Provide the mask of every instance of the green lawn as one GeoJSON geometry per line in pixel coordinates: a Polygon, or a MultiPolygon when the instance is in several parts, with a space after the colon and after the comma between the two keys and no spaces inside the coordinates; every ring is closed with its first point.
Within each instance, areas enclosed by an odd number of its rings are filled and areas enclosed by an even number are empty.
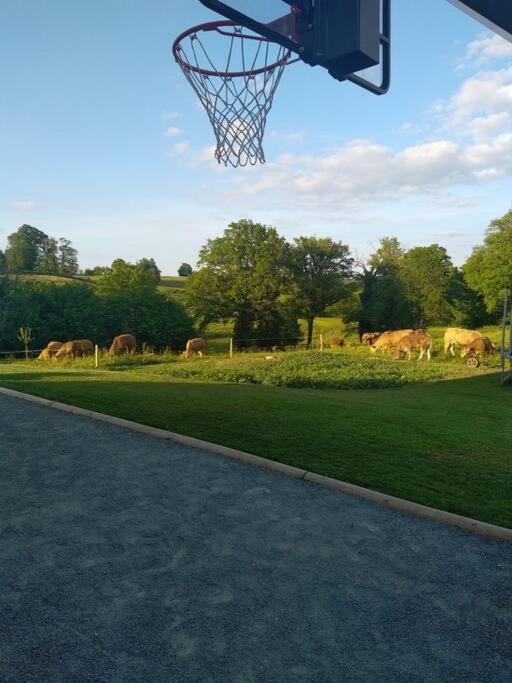
{"type": "Polygon", "coordinates": [[[260,385],[223,384],[136,372],[90,371],[36,366],[32,364],[0,364],[0,385],[212,441],[415,501],[512,528],[512,387],[501,387],[495,373],[379,390],[365,389],[346,391],[283,388],[260,385]]]}

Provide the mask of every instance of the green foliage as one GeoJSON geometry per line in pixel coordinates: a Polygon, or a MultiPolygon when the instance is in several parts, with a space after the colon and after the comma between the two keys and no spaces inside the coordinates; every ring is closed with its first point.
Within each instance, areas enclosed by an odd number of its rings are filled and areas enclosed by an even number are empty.
{"type": "Polygon", "coordinates": [[[192,267],[190,264],[183,262],[178,269],[178,275],[181,277],[188,277],[192,275],[193,271],[192,267]]]}
{"type": "Polygon", "coordinates": [[[135,335],[139,343],[145,342],[159,349],[170,348],[176,351],[183,349],[187,340],[195,335],[192,321],[179,303],[157,292],[147,292],[138,290],[131,293],[119,293],[109,296],[103,296],[101,302],[102,324],[102,343],[105,344],[115,336],[121,333],[129,332],[135,335]]]}
{"type": "Polygon", "coordinates": [[[27,361],[29,357],[29,351],[30,345],[33,340],[32,329],[29,327],[20,327],[17,334],[17,339],[23,344],[25,351],[25,357],[27,361]]]}
{"type": "Polygon", "coordinates": [[[512,283],[512,209],[502,217],[491,222],[487,231],[483,244],[475,248],[463,267],[464,274],[469,285],[483,297],[487,310],[495,320],[499,317],[503,304],[503,290],[512,283]]]}
{"type": "Polygon", "coordinates": [[[51,340],[66,341],[72,339],[88,338],[102,346],[109,345],[114,336],[129,331],[137,336],[139,344],[146,343],[159,348],[169,347],[175,350],[183,348],[187,338],[194,336],[193,323],[179,304],[154,291],[118,292],[114,294],[98,296],[93,288],[77,282],[60,286],[42,281],[12,281],[2,278],[0,282],[0,347],[10,351],[19,348],[18,331],[20,327],[31,327],[36,348],[42,348],[51,340]]]}
{"type": "MultiPolygon", "coordinates": [[[[65,276],[72,276],[78,274],[79,270],[78,265],[78,254],[77,250],[73,248],[71,242],[64,238],[59,238],[58,255],[58,267],[57,274],[65,276]]],[[[56,271],[47,271],[51,273],[56,271]]]]}
{"type": "Polygon", "coordinates": [[[286,352],[269,361],[263,357],[237,359],[233,362],[221,363],[209,360],[191,363],[185,362],[170,364],[160,370],[152,367],[151,374],[159,372],[176,377],[199,379],[218,382],[251,383],[273,386],[284,386],[293,388],[344,389],[381,388],[399,386],[443,377],[444,370],[436,364],[396,362],[380,357],[359,357],[349,354],[322,352],[286,352]]]}
{"type": "Polygon", "coordinates": [[[55,274],[59,272],[58,242],[55,238],[49,237],[45,237],[40,246],[36,267],[37,273],[48,274],[55,274]]]}
{"type": "Polygon", "coordinates": [[[9,272],[26,271],[33,271],[36,269],[40,253],[41,247],[48,238],[46,234],[38,229],[30,225],[24,224],[18,230],[7,237],[7,241],[8,245],[5,254],[9,272]]]}
{"type": "Polygon", "coordinates": [[[4,253],[1,249],[0,252],[0,274],[4,274],[6,271],[7,267],[7,263],[6,258],[4,253]]]}
{"type": "Polygon", "coordinates": [[[298,336],[296,293],[290,270],[290,249],[284,238],[280,237],[274,228],[245,219],[229,225],[222,237],[211,240],[200,250],[199,270],[190,277],[186,289],[189,308],[201,327],[211,322],[234,319],[233,336],[241,341],[258,338],[271,338],[279,344],[278,338],[298,336]]]}
{"type": "Polygon", "coordinates": [[[400,275],[405,252],[396,238],[383,238],[377,250],[371,256],[367,265],[363,266],[363,271],[360,277],[361,286],[359,318],[360,333],[390,329],[406,328],[412,326],[414,318],[414,312],[406,293],[403,280],[400,275]]]}
{"type": "Polygon", "coordinates": [[[424,247],[417,247],[404,251],[396,238],[384,238],[364,268],[361,277],[361,304],[359,312],[360,332],[367,331],[454,324],[464,326],[477,327],[490,321],[484,310],[482,297],[470,287],[462,272],[453,265],[445,248],[435,244],[424,247]]]}
{"type": "Polygon", "coordinates": [[[311,348],[314,319],[324,313],[326,308],[350,296],[349,281],[353,260],[350,256],[348,246],[340,242],[335,242],[330,238],[302,237],[295,239],[291,252],[291,258],[290,262],[302,314],[308,322],[307,347],[311,348]]]}
{"type": "MultiPolygon", "coordinates": [[[[8,246],[5,253],[8,272],[14,273],[21,272],[33,272],[69,276],[77,275],[79,271],[77,257],[77,250],[73,248],[71,242],[64,238],[56,239],[47,235],[38,229],[28,225],[24,225],[7,237],[8,246]]],[[[2,268],[0,262],[0,273],[2,268]]]]}
{"type": "Polygon", "coordinates": [[[96,284],[96,290],[100,296],[121,296],[154,293],[160,280],[160,273],[153,259],[142,259],[134,264],[129,263],[121,259],[116,259],[112,264],[110,268],[105,268],[104,273],[98,280],[96,284]]]}
{"type": "Polygon", "coordinates": [[[453,319],[454,306],[450,296],[452,292],[452,284],[456,271],[445,248],[435,244],[425,247],[415,247],[406,252],[403,258],[400,270],[400,275],[406,296],[410,303],[417,326],[423,327],[434,324],[449,324],[453,319]]]}

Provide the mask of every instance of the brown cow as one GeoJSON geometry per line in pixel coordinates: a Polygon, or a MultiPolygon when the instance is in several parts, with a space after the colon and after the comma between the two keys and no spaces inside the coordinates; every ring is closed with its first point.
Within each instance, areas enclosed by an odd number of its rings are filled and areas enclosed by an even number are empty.
{"type": "Polygon", "coordinates": [[[183,355],[188,359],[193,355],[199,355],[201,358],[206,351],[206,340],[203,338],[196,338],[187,340],[186,348],[183,355]]]}
{"type": "Polygon", "coordinates": [[[361,343],[365,345],[370,345],[374,343],[381,335],[381,333],[379,332],[366,332],[368,333],[363,333],[363,334],[361,338],[361,343]]]}
{"type": "Polygon", "coordinates": [[[136,349],[136,339],[134,335],[130,334],[121,334],[123,335],[116,336],[113,341],[109,350],[109,355],[119,355],[127,353],[134,353],[136,349]]]}
{"type": "Polygon", "coordinates": [[[467,346],[462,349],[461,353],[461,357],[472,356],[487,356],[493,352],[498,346],[493,342],[486,336],[480,336],[482,337],[477,337],[467,346]]]}
{"type": "Polygon", "coordinates": [[[94,353],[94,344],[89,340],[74,340],[64,343],[62,346],[56,353],[55,358],[68,357],[74,358],[77,357],[91,355],[94,353]]]}
{"type": "Polygon", "coordinates": [[[381,349],[385,351],[389,348],[393,348],[397,347],[402,338],[410,334],[413,334],[414,330],[410,329],[404,329],[406,330],[388,331],[383,333],[374,341],[370,347],[371,353],[374,353],[381,349]]]}
{"type": "Polygon", "coordinates": [[[468,347],[475,339],[483,337],[479,331],[460,328],[447,328],[444,337],[444,351],[445,357],[449,349],[453,357],[455,356],[454,347],[457,346],[464,348],[468,347]]]}
{"type": "Polygon", "coordinates": [[[431,357],[432,337],[424,331],[417,331],[412,334],[407,335],[401,339],[397,347],[395,359],[399,359],[403,353],[407,353],[409,362],[411,359],[411,350],[418,348],[420,352],[418,360],[421,360],[425,352],[429,361],[430,361],[431,357]]]}
{"type": "Polygon", "coordinates": [[[38,360],[47,361],[51,360],[62,346],[62,342],[56,341],[49,342],[44,350],[42,350],[37,359],[38,360]]]}
{"type": "Polygon", "coordinates": [[[337,348],[341,348],[345,346],[345,339],[343,338],[333,338],[330,343],[330,348],[333,349],[337,348]]]}

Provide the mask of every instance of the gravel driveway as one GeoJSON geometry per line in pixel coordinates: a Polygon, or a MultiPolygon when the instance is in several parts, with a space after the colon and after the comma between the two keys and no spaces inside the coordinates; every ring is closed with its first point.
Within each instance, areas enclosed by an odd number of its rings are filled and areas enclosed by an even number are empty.
{"type": "Polygon", "coordinates": [[[232,681],[241,682],[268,681],[434,681],[512,681],[512,546],[417,518],[259,468],[13,398],[0,396],[0,681],[232,681]]]}

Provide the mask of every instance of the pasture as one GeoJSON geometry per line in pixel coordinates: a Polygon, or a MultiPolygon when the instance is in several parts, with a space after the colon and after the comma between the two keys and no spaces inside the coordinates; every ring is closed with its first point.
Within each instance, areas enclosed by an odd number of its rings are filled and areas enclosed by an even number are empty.
{"type": "MultiPolygon", "coordinates": [[[[499,386],[496,356],[486,360],[478,370],[469,370],[459,357],[444,360],[437,331],[433,361],[394,361],[391,356],[370,356],[367,348],[356,346],[338,350],[321,352],[242,353],[231,359],[220,353],[189,361],[177,356],[138,355],[114,358],[103,357],[96,371],[91,358],[48,363],[6,362],[0,364],[0,385],[219,443],[411,500],[512,528],[512,429],[512,388],[499,386]]],[[[496,329],[485,331],[496,339],[496,329]]],[[[219,325],[216,340],[222,339],[219,325]]]]}

